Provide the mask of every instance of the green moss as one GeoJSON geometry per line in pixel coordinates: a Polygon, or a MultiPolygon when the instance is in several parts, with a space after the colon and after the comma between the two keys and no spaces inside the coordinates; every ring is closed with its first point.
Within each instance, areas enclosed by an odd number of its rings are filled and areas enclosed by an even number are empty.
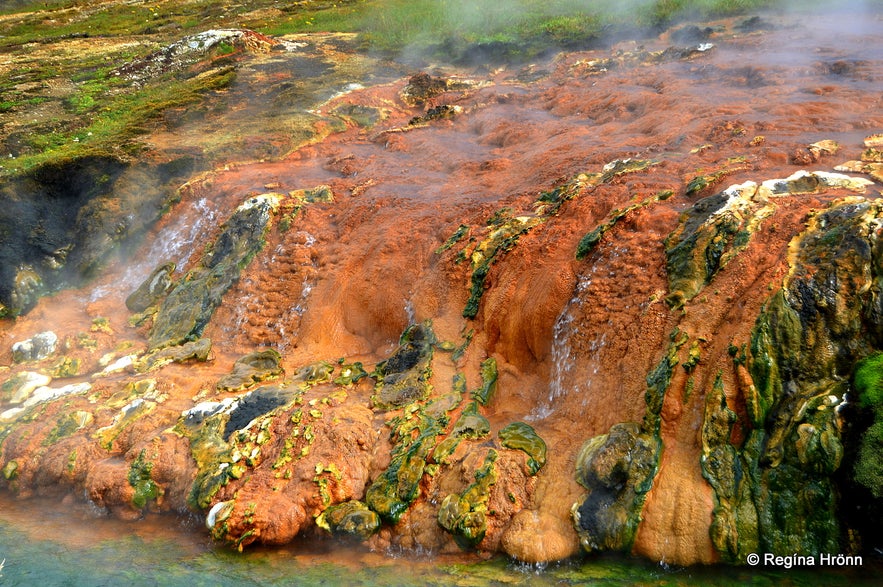
{"type": "Polygon", "coordinates": [[[472,402],[463,410],[459,418],[455,424],[451,433],[452,437],[475,439],[483,438],[489,435],[490,431],[490,424],[488,420],[478,412],[478,402],[472,402]]]}
{"type": "Polygon", "coordinates": [[[883,451],[883,353],[877,353],[861,361],[856,367],[853,378],[855,388],[858,394],[859,404],[873,422],[862,435],[854,467],[854,480],[868,489],[875,498],[883,498],[883,461],[879,458],[883,451]]]}
{"type": "Polygon", "coordinates": [[[536,475],[546,462],[546,444],[530,425],[521,422],[515,422],[500,430],[499,435],[503,447],[525,452],[528,456],[527,465],[531,475],[536,475]]]}
{"type": "Polygon", "coordinates": [[[471,392],[472,397],[482,405],[488,405],[492,398],[496,390],[496,386],[498,375],[496,360],[493,356],[482,361],[480,368],[482,383],[481,387],[471,392]]]}
{"type": "Polygon", "coordinates": [[[872,495],[878,499],[883,498],[883,461],[879,458],[883,451],[883,419],[879,419],[868,428],[863,435],[854,469],[853,477],[856,482],[869,489],[872,495]]]}
{"type": "Polygon", "coordinates": [[[438,513],[438,521],[441,526],[454,535],[455,539],[461,547],[466,548],[474,547],[483,540],[487,530],[487,505],[490,498],[491,486],[496,483],[497,477],[495,463],[498,456],[495,450],[490,450],[486,456],[483,465],[474,473],[474,482],[470,485],[460,494],[450,494],[443,500],[438,513]]]}
{"type": "Polygon", "coordinates": [[[328,507],[316,519],[317,526],[337,536],[351,536],[363,540],[367,539],[379,530],[381,523],[379,516],[361,501],[349,501],[340,504],[328,507]]]}
{"type": "Polygon", "coordinates": [[[691,344],[688,355],[688,359],[682,364],[683,369],[689,373],[691,373],[701,360],[701,351],[698,340],[694,340],[691,344]]]}
{"type": "Polygon", "coordinates": [[[869,409],[883,417],[883,353],[877,353],[864,359],[856,366],[853,377],[855,389],[858,393],[859,404],[864,408],[869,409]]]}
{"type": "Polygon", "coordinates": [[[132,499],[132,505],[138,509],[143,509],[149,502],[157,499],[162,496],[163,490],[150,476],[153,467],[153,463],[146,459],[146,449],[142,449],[136,458],[131,464],[128,475],[128,482],[135,490],[132,499]]]}

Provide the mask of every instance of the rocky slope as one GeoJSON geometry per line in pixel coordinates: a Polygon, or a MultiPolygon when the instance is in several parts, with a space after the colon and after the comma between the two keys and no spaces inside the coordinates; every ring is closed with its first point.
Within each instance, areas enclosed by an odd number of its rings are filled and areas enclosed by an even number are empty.
{"type": "MultiPolygon", "coordinates": [[[[6,300],[24,300],[0,330],[0,486],[16,495],[73,495],[131,519],[149,512],[199,511],[214,538],[240,548],[330,534],[387,546],[438,551],[502,551],[530,563],[562,559],[582,551],[621,550],[676,564],[744,562],[747,553],[846,553],[881,545],[869,511],[879,514],[883,485],[880,469],[881,229],[881,49],[863,23],[881,16],[844,14],[714,23],[708,28],[682,27],[641,45],[627,42],[609,50],[562,54],[547,63],[482,73],[424,72],[348,91],[312,107],[310,139],[283,159],[222,166],[187,177],[171,199],[139,217],[125,256],[116,255],[119,231],[96,240],[88,225],[61,226],[50,246],[29,249],[31,265],[64,267],[97,241],[89,285],[37,298],[39,279],[22,270],[7,279],[6,300]]],[[[100,200],[113,216],[140,200],[110,181],[98,191],[87,160],[70,169],[85,208],[100,200]]],[[[281,72],[291,54],[270,52],[245,58],[255,71],[269,58],[281,72]]],[[[158,152],[174,143],[174,133],[151,134],[158,152]]]]}

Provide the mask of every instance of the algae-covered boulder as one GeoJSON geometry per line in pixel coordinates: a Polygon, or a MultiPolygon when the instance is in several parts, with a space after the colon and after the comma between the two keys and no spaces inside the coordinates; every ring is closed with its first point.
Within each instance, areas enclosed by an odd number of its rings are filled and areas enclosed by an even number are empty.
{"type": "Polygon", "coordinates": [[[135,313],[142,312],[154,305],[162,298],[171,287],[173,283],[172,276],[176,267],[175,263],[166,263],[157,267],[139,287],[126,298],[125,302],[126,306],[130,311],[135,313]]]}
{"type": "Polygon", "coordinates": [[[671,306],[679,306],[696,296],[718,271],[747,246],[762,220],[772,214],[775,209],[773,204],[765,197],[758,194],[757,184],[750,182],[734,186],[718,194],[701,200],[682,214],[680,225],[665,241],[670,293],[667,300],[671,306]]]}
{"type": "Polygon", "coordinates": [[[205,337],[176,346],[159,348],[134,361],[133,366],[137,372],[146,372],[158,369],[170,363],[180,363],[190,361],[206,362],[210,356],[212,345],[212,340],[205,337]]]}
{"type": "MultiPolygon", "coordinates": [[[[879,310],[880,283],[875,269],[883,266],[883,251],[874,230],[883,214],[879,203],[855,196],[836,201],[809,221],[806,231],[791,242],[791,270],[782,287],[769,298],[753,329],[747,366],[750,380],[743,390],[749,434],[740,445],[730,445],[730,435],[736,423],[735,413],[726,405],[723,384],[719,381],[707,400],[703,439],[703,472],[714,489],[716,504],[712,529],[712,542],[725,559],[741,563],[746,553],[760,551],[782,554],[796,552],[811,555],[848,549],[838,512],[851,506],[840,502],[841,466],[845,456],[842,409],[848,381],[858,361],[879,349],[883,339],[883,314],[879,310]]],[[[855,384],[866,399],[872,371],[872,361],[860,365],[855,384]]],[[[854,431],[861,444],[874,445],[874,428],[854,431]]],[[[859,456],[854,473],[859,485],[863,478],[865,460],[859,456]]]]}
{"type": "Polygon", "coordinates": [[[278,195],[271,195],[252,197],[239,207],[223,226],[223,230],[196,267],[183,277],[164,300],[156,316],[149,338],[149,347],[153,349],[181,344],[199,337],[227,291],[238,279],[241,271],[264,245],[264,237],[272,212],[278,203],[278,195]]]}
{"type": "Polygon", "coordinates": [[[575,524],[581,543],[586,550],[628,550],[632,545],[640,518],[641,507],[655,475],[661,446],[658,438],[643,432],[640,426],[634,423],[615,424],[608,433],[591,439],[585,443],[577,458],[577,480],[590,492],[582,504],[575,504],[572,511],[575,524]]]}
{"type": "Polygon", "coordinates": [[[378,381],[374,396],[374,406],[383,409],[391,409],[425,398],[429,392],[428,381],[431,372],[430,367],[436,338],[429,323],[410,326],[402,335],[399,346],[390,358],[376,366],[376,374],[378,381]]]}
{"type": "Polygon", "coordinates": [[[784,179],[766,180],[759,185],[754,182],[734,185],[715,195],[702,199],[682,214],[678,228],[666,238],[666,264],[670,291],[666,301],[673,307],[679,307],[697,295],[708,282],[735,257],[746,248],[764,220],[776,211],[774,198],[792,195],[818,193],[834,188],[863,193],[871,182],[864,179],[829,173],[800,171],[784,179]]]}
{"type": "Polygon", "coordinates": [[[220,379],[216,386],[219,391],[239,391],[251,386],[258,382],[280,376],[284,372],[280,364],[281,356],[274,348],[261,351],[255,351],[237,360],[234,364],[232,373],[220,379]]]}
{"type": "Polygon", "coordinates": [[[364,540],[368,538],[379,530],[381,522],[379,516],[360,501],[350,501],[327,508],[316,520],[318,526],[337,536],[348,536],[364,540]]]}
{"type": "Polygon", "coordinates": [[[443,499],[438,514],[438,521],[441,526],[454,535],[456,541],[464,548],[473,547],[483,540],[488,528],[487,517],[489,513],[487,505],[490,498],[491,486],[497,482],[496,465],[497,455],[496,451],[490,450],[485,458],[484,464],[474,473],[474,482],[470,485],[460,494],[450,494],[443,499]]]}

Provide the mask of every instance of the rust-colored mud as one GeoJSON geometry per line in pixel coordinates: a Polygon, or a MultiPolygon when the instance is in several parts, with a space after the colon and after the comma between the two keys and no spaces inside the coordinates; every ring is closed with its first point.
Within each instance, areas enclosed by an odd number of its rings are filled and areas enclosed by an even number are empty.
{"type": "MultiPolygon", "coordinates": [[[[23,466],[8,488],[21,495],[84,491],[98,503],[134,516],[127,473],[135,452],[145,447],[161,457],[153,478],[166,487],[158,509],[183,508],[195,470],[186,440],[166,431],[195,402],[223,398],[213,387],[240,356],[264,346],[279,349],[288,376],[307,364],[340,358],[372,365],[390,356],[407,325],[430,319],[439,339],[460,344],[468,331],[475,334],[461,359],[437,358],[431,382],[438,393],[449,390],[454,372],[464,372],[470,389],[480,385],[480,362],[493,356],[500,370],[496,396],[483,410],[495,434],[513,420],[528,421],[548,445],[548,463],[528,485],[518,471],[490,497],[498,512],[480,548],[504,548],[526,560],[556,559],[579,551],[569,512],[586,492],[574,479],[575,457],[583,443],[619,422],[642,421],[647,374],[667,352],[673,330],[699,342],[702,357],[690,373],[676,366],[661,412],[662,461],[643,508],[633,551],[678,565],[718,561],[708,533],[715,499],[699,467],[705,394],[720,373],[729,391],[741,386],[727,349],[747,343],[756,315],[788,270],[787,243],[803,229],[807,216],[847,192],[782,197],[747,247],[683,308],[669,308],[664,239],[677,227],[679,215],[697,200],[737,183],[787,177],[799,169],[824,170],[860,157],[863,137],[883,130],[883,47],[875,35],[881,16],[770,17],[759,32],[740,32],[724,21],[709,50],[660,58],[651,53],[675,44],[665,35],[641,46],[628,42],[609,51],[562,54],[550,62],[457,79],[471,83],[433,97],[427,106],[407,106],[400,95],[409,80],[353,91],[322,106],[323,114],[351,104],[375,108],[385,116],[370,128],[347,121],[347,129],[274,162],[233,165],[193,179],[132,259],[120,260],[90,287],[45,298],[30,314],[2,325],[0,353],[6,376],[35,366],[11,364],[11,343],[53,329],[92,373],[104,353],[135,354],[146,350],[146,327],[130,327],[124,299],[156,265],[171,260],[188,269],[234,208],[251,195],[331,186],[335,202],[306,205],[283,230],[277,218],[264,247],[226,296],[203,334],[213,341],[212,361],[169,366],[152,375],[167,399],[101,451],[90,434],[69,435],[57,455],[79,451],[75,462],[44,462],[40,471],[23,466]],[[475,319],[463,318],[473,269],[458,253],[488,238],[488,221],[504,208],[511,217],[543,217],[491,265],[475,319]],[[556,214],[545,216],[534,206],[540,196],[584,174],[600,173],[607,163],[628,158],[654,160],[645,170],[619,175],[562,203],[556,214]],[[628,212],[581,261],[576,258],[578,241],[616,211],[670,190],[672,195],[628,212]],[[453,116],[409,126],[410,120],[441,104],[461,107],[453,116]],[[807,146],[828,138],[843,146],[836,155],[808,156],[807,146]],[[548,535],[549,554],[530,547],[531,525],[548,535]],[[437,251],[464,224],[469,235],[445,251],[437,251]],[[697,176],[715,176],[708,186],[688,193],[687,187],[697,176]],[[106,318],[113,332],[91,332],[98,317],[106,318]],[[89,333],[97,348],[77,346],[78,333],[89,333]]],[[[387,412],[369,410],[370,384],[349,390],[351,438],[376,438],[374,446],[339,447],[353,483],[334,500],[356,499],[389,462],[387,412]]],[[[444,491],[424,480],[425,492],[399,524],[380,531],[375,543],[456,550],[436,523],[439,499],[472,483],[469,455],[454,454],[464,473],[444,491]]],[[[248,487],[252,501],[276,500],[287,514],[264,524],[266,542],[282,542],[309,530],[320,505],[273,492],[273,481],[256,477],[248,487]]],[[[61,406],[52,403],[38,422],[4,440],[1,462],[39,452],[61,406]]],[[[126,372],[97,380],[90,396],[101,404],[133,376],[126,372]]],[[[116,411],[96,409],[86,395],[69,401],[95,412],[96,427],[109,426],[116,411]]],[[[497,474],[517,468],[502,459],[497,474]]],[[[727,398],[738,413],[742,400],[727,398]]],[[[678,351],[686,362],[688,344],[678,351]]]]}

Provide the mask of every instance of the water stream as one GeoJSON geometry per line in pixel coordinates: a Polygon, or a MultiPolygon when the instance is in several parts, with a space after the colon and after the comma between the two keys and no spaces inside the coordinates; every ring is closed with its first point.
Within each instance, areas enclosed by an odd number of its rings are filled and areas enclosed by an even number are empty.
{"type": "Polygon", "coordinates": [[[516,564],[500,556],[480,563],[460,557],[371,552],[357,544],[308,540],[283,547],[250,549],[246,554],[212,544],[193,517],[153,516],[131,523],[102,516],[87,505],[37,499],[18,502],[0,493],[0,586],[95,586],[100,585],[165,586],[322,585],[399,586],[572,585],[760,585],[848,585],[873,585],[883,567],[880,561],[868,561],[861,567],[840,570],[807,568],[771,571],[746,568],[674,568],[621,556],[595,557],[543,567],[516,564]]]}

